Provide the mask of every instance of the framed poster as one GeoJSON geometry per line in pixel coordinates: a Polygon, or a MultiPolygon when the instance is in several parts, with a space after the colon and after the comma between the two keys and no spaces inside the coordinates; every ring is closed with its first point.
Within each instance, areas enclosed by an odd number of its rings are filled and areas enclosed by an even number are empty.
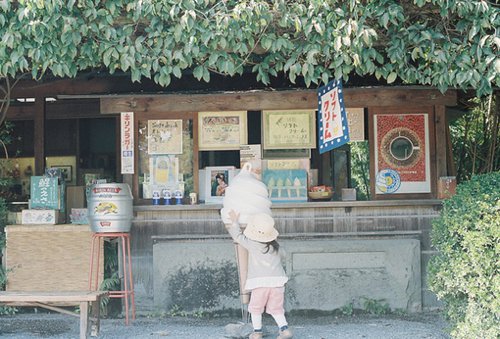
{"type": "Polygon", "coordinates": [[[273,203],[286,202],[302,202],[307,201],[308,182],[307,171],[302,169],[278,170],[268,169],[263,171],[262,180],[267,187],[269,195],[269,197],[273,203]]]}
{"type": "Polygon", "coordinates": [[[223,198],[225,195],[225,190],[229,185],[232,178],[234,174],[235,166],[213,166],[211,167],[206,167],[204,171],[205,176],[204,183],[205,203],[222,203],[223,198]]]}
{"type": "Polygon", "coordinates": [[[227,112],[198,112],[198,134],[199,150],[239,150],[241,145],[247,144],[247,111],[231,111],[227,112]]]}
{"type": "Polygon", "coordinates": [[[293,149],[316,148],[316,135],[315,112],[312,110],[296,110],[276,111],[263,111],[263,149],[293,149]]]}
{"type": "Polygon", "coordinates": [[[61,176],[63,178],[65,182],[71,182],[72,180],[73,175],[72,170],[72,166],[70,165],[53,165],[55,166],[51,166],[51,168],[58,169],[60,170],[61,176]]]}
{"type": "Polygon", "coordinates": [[[148,120],[148,154],[182,154],[182,119],[178,119],[174,120],[148,120]]]}
{"type": "Polygon", "coordinates": [[[387,114],[373,114],[374,158],[374,172],[375,184],[374,191],[375,195],[383,195],[413,193],[431,193],[430,143],[429,113],[415,113],[387,114]]]}
{"type": "Polygon", "coordinates": [[[153,156],[149,158],[150,178],[150,183],[157,185],[177,185],[179,180],[179,159],[172,155],[165,155],[161,156],[153,156]]]}

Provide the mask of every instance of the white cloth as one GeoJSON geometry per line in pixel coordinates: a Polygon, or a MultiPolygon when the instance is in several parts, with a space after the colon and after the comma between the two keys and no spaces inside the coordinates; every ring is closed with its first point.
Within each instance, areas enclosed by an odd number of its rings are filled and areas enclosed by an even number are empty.
{"type": "Polygon", "coordinates": [[[280,248],[279,252],[274,251],[271,245],[266,253],[267,244],[257,242],[249,239],[241,232],[239,224],[234,223],[227,227],[229,233],[235,242],[239,244],[243,247],[248,250],[248,268],[247,279],[245,285],[245,290],[250,290],[261,287],[279,287],[284,286],[288,279],[281,263],[281,260],[284,255],[284,251],[280,248]]]}

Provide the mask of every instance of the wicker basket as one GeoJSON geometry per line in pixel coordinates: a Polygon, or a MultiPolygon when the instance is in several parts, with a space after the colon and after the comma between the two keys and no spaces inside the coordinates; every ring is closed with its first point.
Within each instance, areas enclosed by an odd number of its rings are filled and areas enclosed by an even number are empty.
{"type": "MultiPolygon", "coordinates": [[[[5,262],[8,273],[6,291],[64,291],[89,290],[89,276],[91,241],[91,233],[89,225],[11,225],[6,227],[6,243],[5,262]]],[[[102,282],[103,272],[103,258],[101,254],[99,266],[100,280],[102,282]]]]}
{"type": "Polygon", "coordinates": [[[308,192],[308,195],[311,200],[331,200],[331,199],[333,196],[333,192],[329,191],[321,191],[311,192],[312,191],[308,192]]]}

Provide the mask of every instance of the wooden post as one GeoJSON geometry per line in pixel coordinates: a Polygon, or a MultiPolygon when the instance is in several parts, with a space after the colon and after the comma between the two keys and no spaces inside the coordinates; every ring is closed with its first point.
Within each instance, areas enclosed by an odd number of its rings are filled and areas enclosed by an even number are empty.
{"type": "Polygon", "coordinates": [[[44,132],[45,128],[45,97],[41,96],[37,96],[35,99],[34,112],[35,110],[34,119],[34,157],[35,175],[39,176],[44,174],[45,168],[45,136],[44,132]]]}

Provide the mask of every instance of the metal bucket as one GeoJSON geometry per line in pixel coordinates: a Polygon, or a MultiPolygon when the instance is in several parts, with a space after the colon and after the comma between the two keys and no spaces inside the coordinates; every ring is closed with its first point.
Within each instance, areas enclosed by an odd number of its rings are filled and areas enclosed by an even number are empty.
{"type": "Polygon", "coordinates": [[[129,232],[130,230],[133,217],[132,196],[130,188],[128,184],[116,183],[105,183],[101,184],[96,184],[91,186],[87,196],[88,216],[90,226],[92,231],[97,233],[116,232],[129,232]]]}

